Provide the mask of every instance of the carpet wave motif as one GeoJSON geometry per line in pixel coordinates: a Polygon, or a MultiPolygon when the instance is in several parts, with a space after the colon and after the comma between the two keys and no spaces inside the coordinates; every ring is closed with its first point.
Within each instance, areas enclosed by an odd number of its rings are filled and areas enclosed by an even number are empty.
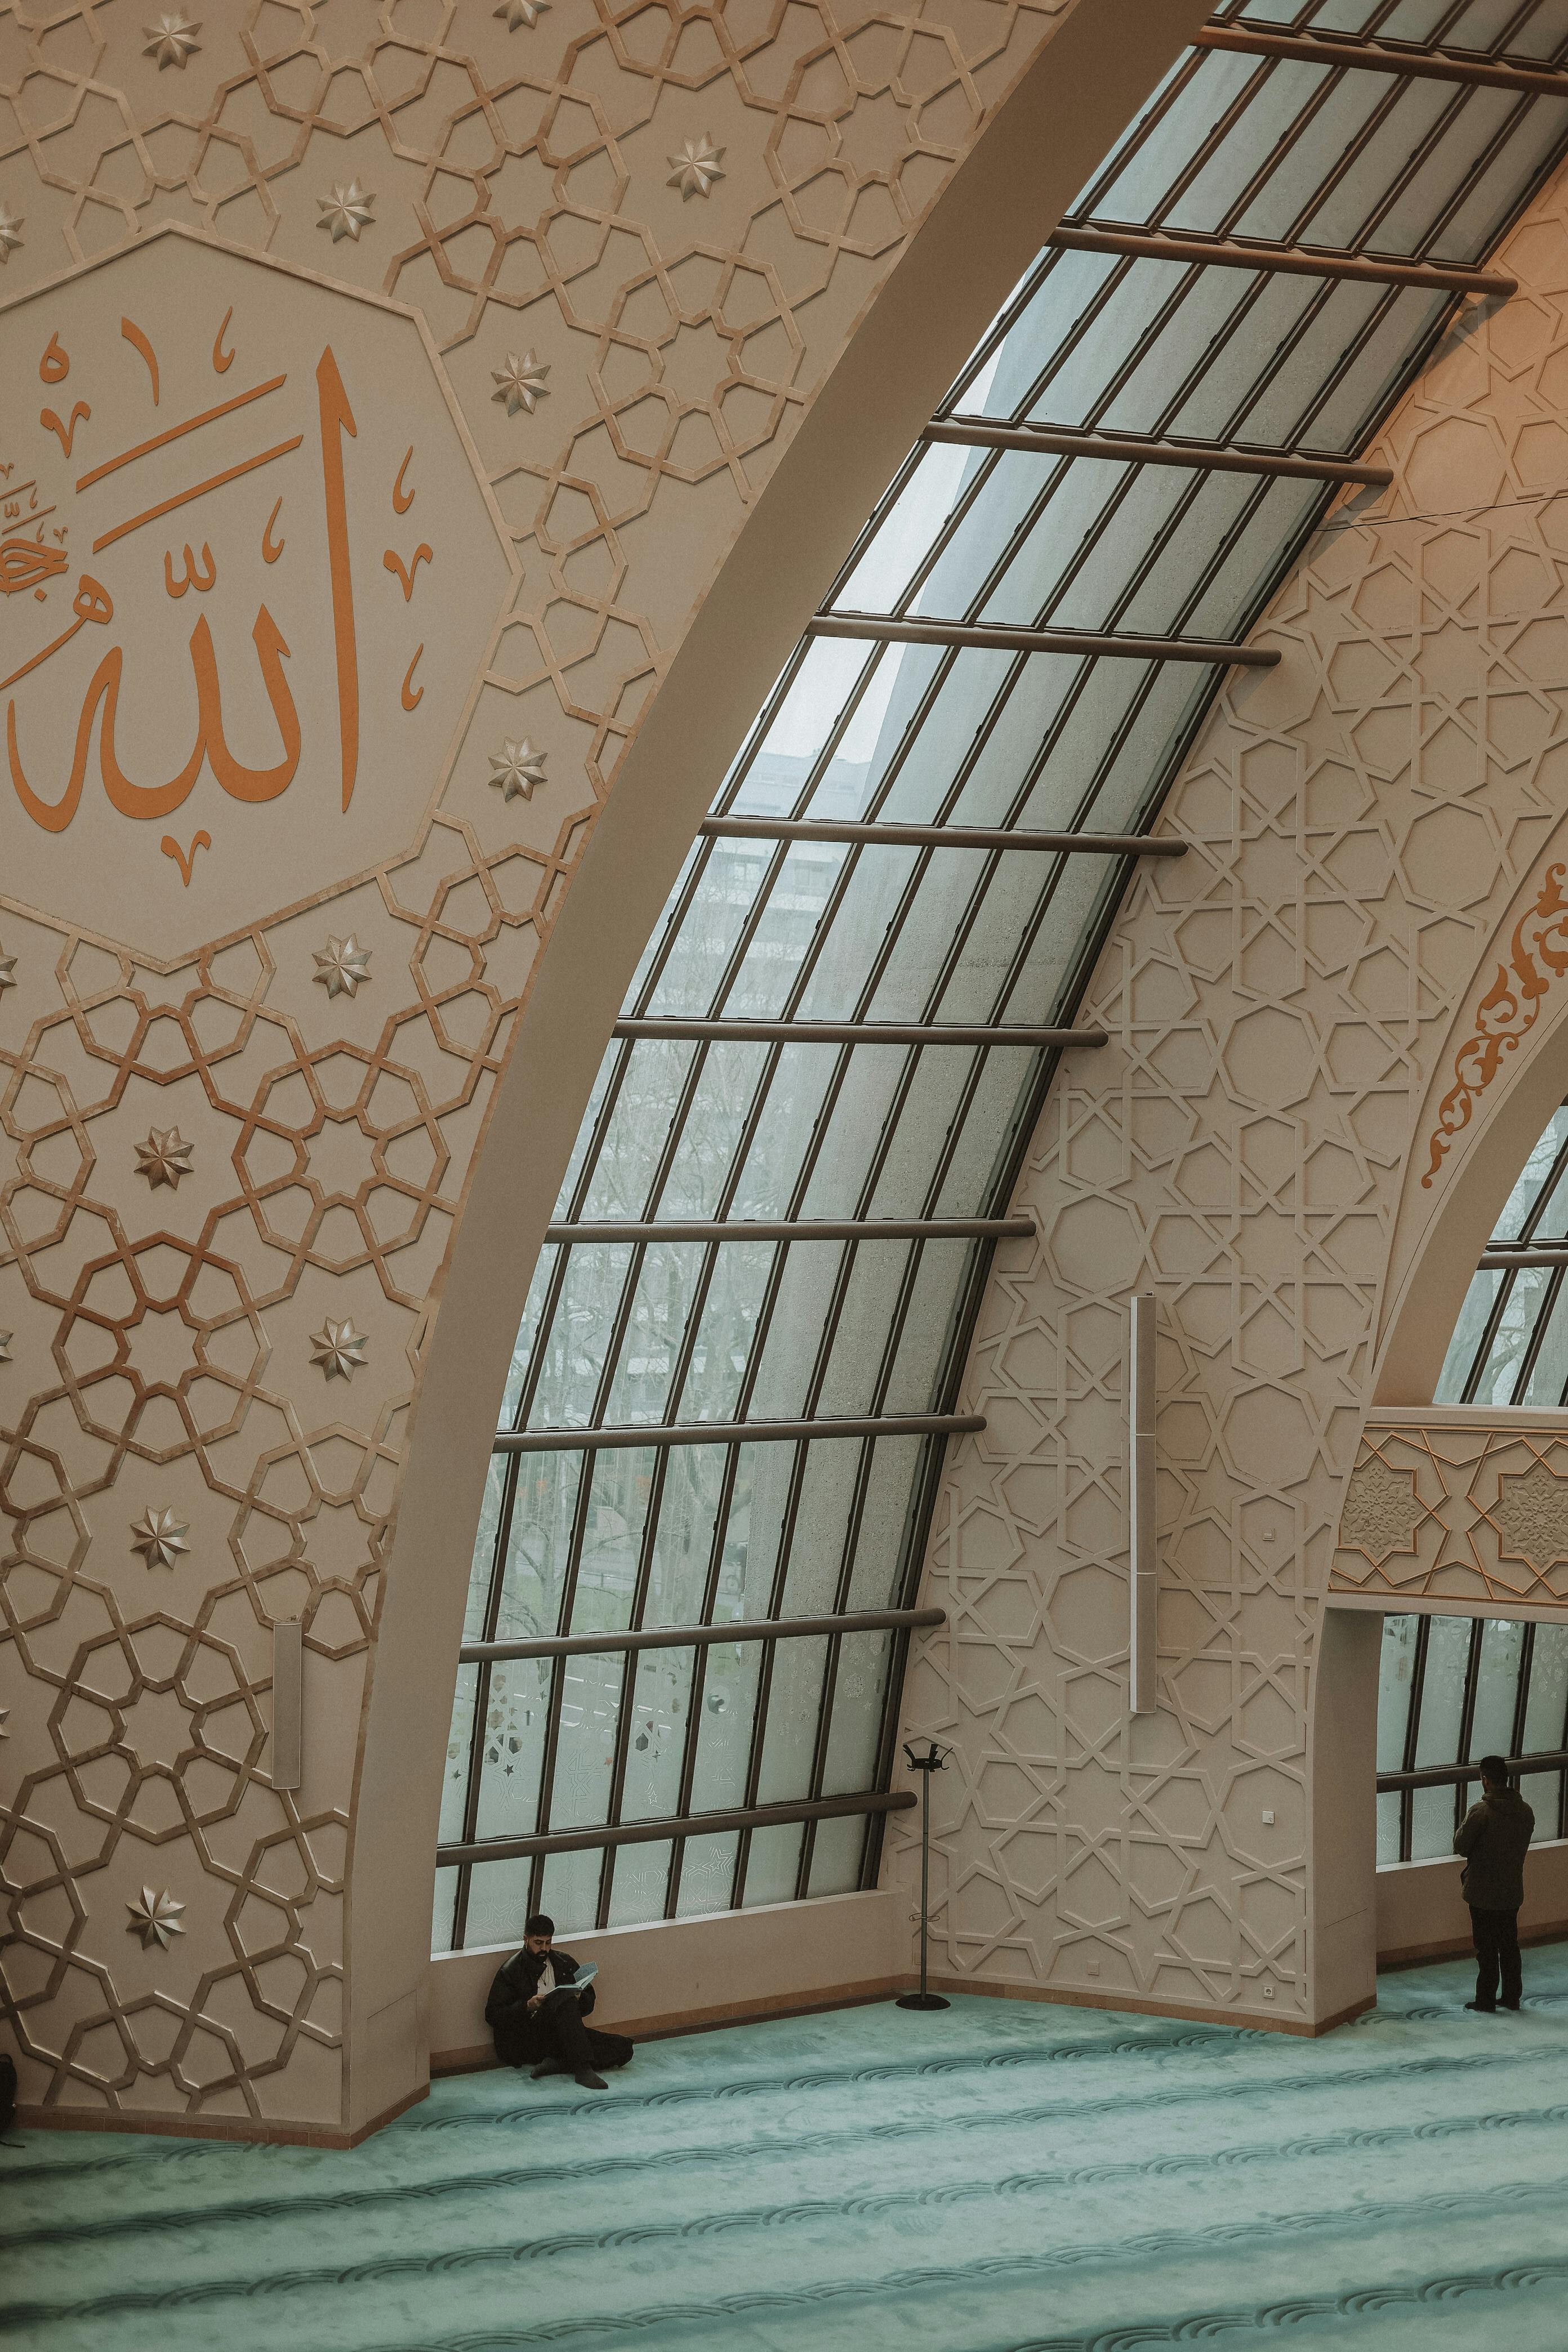
{"type": "Polygon", "coordinates": [[[1562,2352],[1568,2265],[1568,1946],[1529,1955],[1525,2014],[1495,2021],[1465,2016],[1466,1971],[1452,1964],[1383,1979],[1379,2011],[1321,2042],[975,1998],[930,2018],[882,2006],[651,2044],[603,2096],[496,2073],[441,2082],[427,2104],[351,2153],[28,2133],[0,2158],[0,2334],[43,2352],[271,2352],[285,2331],[290,2352],[487,2352],[548,2344],[690,2352],[1138,2352],[1207,2341],[1261,2346],[1294,2330],[1386,2352],[1562,2352]]]}

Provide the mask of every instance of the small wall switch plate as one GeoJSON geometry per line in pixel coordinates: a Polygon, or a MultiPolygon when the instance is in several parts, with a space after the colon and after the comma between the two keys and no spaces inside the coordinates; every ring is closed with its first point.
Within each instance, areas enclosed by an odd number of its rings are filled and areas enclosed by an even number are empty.
{"type": "Polygon", "coordinates": [[[1261,1989],[1263,2000],[1271,2000],[1275,1998],[1275,1988],[1270,1984],[1265,1984],[1261,1989]]]}
{"type": "Polygon", "coordinates": [[[1274,1809],[1265,1809],[1262,1813],[1262,1822],[1268,1825],[1275,1825],[1276,1814],[1274,1809]]]}

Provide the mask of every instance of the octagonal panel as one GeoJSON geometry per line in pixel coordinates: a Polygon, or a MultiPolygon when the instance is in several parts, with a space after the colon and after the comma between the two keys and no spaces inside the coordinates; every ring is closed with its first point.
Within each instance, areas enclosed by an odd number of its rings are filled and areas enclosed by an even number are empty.
{"type": "Polygon", "coordinates": [[[510,578],[510,563],[440,372],[417,321],[399,310],[189,235],[172,249],[167,232],[11,307],[0,340],[0,691],[7,738],[0,793],[5,893],[163,962],[342,884],[407,845],[435,795],[510,578]]]}

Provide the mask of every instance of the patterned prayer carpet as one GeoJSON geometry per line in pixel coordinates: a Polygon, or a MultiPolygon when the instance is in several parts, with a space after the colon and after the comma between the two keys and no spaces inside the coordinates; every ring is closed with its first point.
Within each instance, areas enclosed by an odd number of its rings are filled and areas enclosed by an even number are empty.
{"type": "Polygon", "coordinates": [[[1319,2042],[1121,2014],[972,1998],[934,2017],[879,2006],[650,2043],[604,2095],[501,2072],[458,2077],[353,2153],[35,2131],[0,2150],[0,2332],[45,2352],[500,2352],[555,2344],[579,2352],[1131,2352],[1194,2343],[1374,2346],[1376,2352],[1563,2352],[1568,2344],[1568,1945],[1526,1954],[1527,2011],[1515,2018],[1465,2015],[1470,1970],[1458,1962],[1384,1977],[1376,2012],[1319,2042]]]}

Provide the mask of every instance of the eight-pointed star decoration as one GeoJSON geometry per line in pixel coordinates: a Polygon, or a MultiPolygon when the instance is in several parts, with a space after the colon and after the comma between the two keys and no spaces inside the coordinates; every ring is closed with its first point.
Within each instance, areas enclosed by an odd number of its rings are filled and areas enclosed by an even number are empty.
{"type": "Polygon", "coordinates": [[[15,975],[16,957],[0,952],[0,992],[17,985],[15,975]]]}
{"type": "Polygon", "coordinates": [[[351,1380],[354,1372],[365,1364],[368,1336],[355,1331],[352,1318],[335,1322],[328,1318],[321,1331],[310,1338],[311,1361],[320,1367],[327,1380],[340,1377],[351,1380]]]}
{"type": "Polygon", "coordinates": [[[684,202],[694,195],[708,196],[713,184],[725,174],[721,166],[724,149],[714,145],[710,133],[705,133],[699,139],[687,139],[679,153],[668,156],[672,171],[667,184],[679,189],[684,202]]]}
{"type": "Polygon", "coordinates": [[[14,215],[4,203],[0,201],[0,266],[7,262],[12,252],[25,242],[20,233],[25,224],[25,216],[14,215]]]}
{"type": "Polygon", "coordinates": [[[359,946],[356,936],[352,933],[342,939],[330,934],[324,950],[315,952],[313,959],[318,968],[314,979],[325,987],[330,1000],[344,992],[353,1000],[360,984],[369,982],[371,950],[359,946]]]}
{"type": "Polygon", "coordinates": [[[191,1550],[184,1539],[190,1531],[188,1523],[180,1519],[173,1508],[148,1507],[140,1521],[132,1524],[132,1549],[140,1551],[149,1570],[158,1568],[174,1569],[179,1556],[191,1550]]]}
{"type": "Polygon", "coordinates": [[[155,1891],[145,1885],[139,1900],[129,1901],[126,1906],[132,1915],[126,1931],[139,1933],[144,1949],[150,1948],[155,1938],[161,1948],[167,1949],[174,1936],[185,1933],[180,1916],[185,1907],[184,1903],[174,1900],[167,1890],[155,1891]]]}
{"type": "Polygon", "coordinates": [[[146,1178],[153,1190],[165,1185],[177,1189],[181,1178],[194,1172],[194,1146],[181,1138],[178,1128],[163,1130],[151,1129],[145,1141],[135,1146],[138,1172],[146,1178]]]}
{"type": "Polygon", "coordinates": [[[328,230],[334,244],[346,236],[357,243],[363,226],[374,225],[373,205],[376,200],[374,194],[361,188],[356,177],[346,184],[334,184],[330,196],[317,199],[321,217],[316,226],[328,230]]]}
{"type": "Polygon", "coordinates": [[[177,12],[161,16],[154,25],[144,26],[145,44],[143,54],[155,59],[160,70],[172,66],[184,69],[190,56],[198,49],[200,24],[177,12]]]}
{"type": "Polygon", "coordinates": [[[492,380],[498,388],[491,396],[494,401],[504,404],[509,417],[516,415],[521,409],[532,414],[539,398],[549,395],[544,379],[550,372],[549,364],[541,362],[531,347],[522,355],[508,354],[504,366],[492,372],[492,380]]]}
{"type": "Polygon", "coordinates": [[[531,29],[551,4],[551,0],[501,0],[492,12],[495,17],[504,22],[509,32],[515,32],[521,26],[531,29]]]}
{"type": "Polygon", "coordinates": [[[548,755],[532,745],[527,735],[520,740],[504,740],[500,751],[490,756],[489,784],[502,793],[504,800],[509,803],[520,795],[528,799],[535,787],[545,781],[545,765],[548,755]]]}

